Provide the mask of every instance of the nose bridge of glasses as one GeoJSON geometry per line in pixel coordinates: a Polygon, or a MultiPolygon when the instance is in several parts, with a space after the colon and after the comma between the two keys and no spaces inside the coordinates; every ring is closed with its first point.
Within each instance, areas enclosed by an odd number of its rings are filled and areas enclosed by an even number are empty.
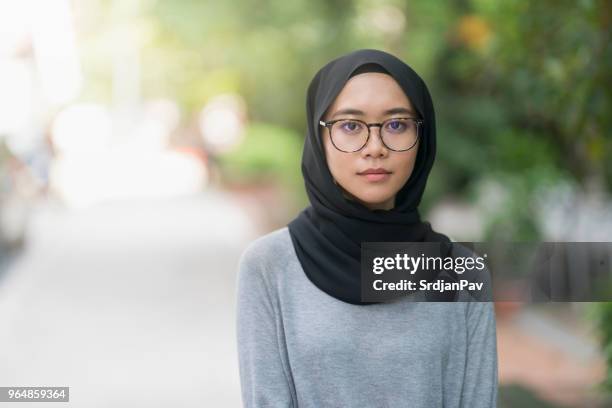
{"type": "Polygon", "coordinates": [[[382,129],[383,123],[366,123],[366,125],[371,133],[371,127],[378,127],[380,132],[382,129]]]}
{"type": "MultiPolygon", "coordinates": [[[[380,139],[382,145],[385,146],[384,142],[382,140],[383,135],[382,132],[384,123],[366,123],[368,130],[369,135],[371,136],[373,127],[377,127],[378,129],[378,136],[380,139]]],[[[369,139],[365,144],[369,144],[369,139]]]]}
{"type": "Polygon", "coordinates": [[[382,131],[384,123],[370,123],[362,122],[365,123],[368,130],[368,135],[362,147],[363,151],[369,149],[374,144],[376,147],[385,149],[388,147],[383,140],[383,136],[382,131]],[[372,137],[373,132],[372,131],[373,126],[378,128],[378,137],[372,137]],[[378,139],[378,141],[374,142],[373,139],[378,139]]]}

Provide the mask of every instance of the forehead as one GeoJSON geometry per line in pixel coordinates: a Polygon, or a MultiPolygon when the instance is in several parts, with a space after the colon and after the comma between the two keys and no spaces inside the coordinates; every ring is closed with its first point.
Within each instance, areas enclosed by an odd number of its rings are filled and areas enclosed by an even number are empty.
{"type": "Polygon", "coordinates": [[[391,108],[404,107],[413,110],[411,102],[400,86],[392,76],[383,73],[371,72],[356,75],[350,78],[327,110],[328,114],[333,114],[337,110],[352,108],[364,111],[365,113],[374,115],[391,108]]]}

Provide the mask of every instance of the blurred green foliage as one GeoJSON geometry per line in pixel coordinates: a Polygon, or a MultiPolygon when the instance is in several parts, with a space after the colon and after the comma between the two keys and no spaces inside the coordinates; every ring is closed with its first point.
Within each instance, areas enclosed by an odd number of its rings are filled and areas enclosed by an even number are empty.
{"type": "Polygon", "coordinates": [[[295,163],[300,163],[302,148],[302,140],[299,135],[285,128],[263,123],[252,123],[246,129],[243,142],[238,149],[234,149],[219,156],[221,166],[226,182],[235,184],[256,183],[269,180],[276,182],[290,192],[289,196],[296,198],[293,203],[297,208],[306,199],[301,174],[301,167],[295,163]]]}
{"type": "Polygon", "coordinates": [[[510,1],[497,3],[483,1],[457,2],[456,35],[451,38],[438,56],[435,87],[440,124],[439,174],[450,179],[444,190],[470,191],[470,184],[478,183],[482,177],[493,174],[509,191],[514,201],[488,220],[486,239],[502,234],[504,239],[538,239],[540,235],[533,217],[532,202],[541,184],[564,180],[583,186],[594,183],[602,189],[611,190],[612,182],[609,161],[612,151],[610,136],[610,82],[609,71],[612,54],[610,48],[610,4],[602,1],[560,2],[547,1],[533,2],[510,1]]]}
{"type": "Polygon", "coordinates": [[[612,393],[612,302],[604,302],[600,303],[595,303],[592,309],[590,309],[591,317],[598,325],[601,337],[602,350],[606,360],[608,369],[606,377],[602,384],[600,384],[600,388],[612,393]]]}
{"type": "MultiPolygon", "coordinates": [[[[305,132],[305,88],[315,72],[331,59],[358,48],[380,48],[400,56],[418,71],[430,86],[437,111],[438,137],[438,156],[422,206],[424,213],[446,193],[467,197],[483,176],[499,175],[513,181],[505,184],[518,205],[502,209],[489,223],[488,230],[492,234],[520,218],[522,227],[517,229],[516,238],[538,238],[538,232],[528,207],[540,177],[548,179],[570,179],[580,185],[594,181],[611,191],[612,173],[607,159],[612,151],[610,140],[610,3],[603,1],[560,2],[549,0],[536,2],[512,1],[460,0],[446,2],[381,0],[329,1],[236,0],[214,2],[149,0],[145,23],[148,45],[142,52],[143,65],[149,67],[143,79],[145,92],[176,98],[189,117],[203,107],[207,99],[222,92],[237,92],[246,99],[250,121],[275,124],[303,136],[305,132]]],[[[294,174],[299,162],[285,161],[286,168],[277,175],[294,174]]],[[[256,163],[241,169],[255,173],[259,171],[256,163]]]]}
{"type": "Polygon", "coordinates": [[[498,398],[497,404],[498,408],[511,408],[515,407],[528,408],[558,408],[559,406],[542,400],[536,396],[533,392],[528,389],[516,384],[511,384],[513,385],[499,387],[498,398]]]}

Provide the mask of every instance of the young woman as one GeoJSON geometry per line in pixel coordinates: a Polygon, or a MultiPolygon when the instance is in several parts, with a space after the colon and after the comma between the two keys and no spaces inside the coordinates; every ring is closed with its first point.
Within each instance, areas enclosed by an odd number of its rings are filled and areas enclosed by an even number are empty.
{"type": "MultiPolygon", "coordinates": [[[[435,408],[444,407],[488,408],[496,406],[498,378],[495,317],[492,302],[419,302],[404,300],[381,303],[364,303],[360,297],[360,246],[362,242],[450,242],[447,236],[433,231],[429,223],[421,221],[417,209],[435,156],[436,142],[434,109],[428,89],[422,79],[404,62],[385,52],[367,49],[353,52],[329,62],[314,77],[307,91],[307,111],[308,131],[301,163],[310,205],[285,227],[259,238],[250,244],[240,258],[237,289],[237,339],[242,398],[245,407],[388,407],[435,408]]],[[[452,251],[465,251],[464,247],[452,246],[452,251]]]]}

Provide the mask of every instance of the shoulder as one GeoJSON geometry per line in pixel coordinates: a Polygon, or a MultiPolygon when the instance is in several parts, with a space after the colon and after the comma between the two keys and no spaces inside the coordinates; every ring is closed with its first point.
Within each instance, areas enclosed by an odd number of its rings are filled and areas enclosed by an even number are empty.
{"type": "Polygon", "coordinates": [[[262,274],[269,274],[273,270],[275,266],[284,262],[293,254],[292,249],[292,243],[288,228],[285,226],[261,236],[250,242],[242,252],[239,260],[240,270],[248,270],[257,269],[262,274]]]}

